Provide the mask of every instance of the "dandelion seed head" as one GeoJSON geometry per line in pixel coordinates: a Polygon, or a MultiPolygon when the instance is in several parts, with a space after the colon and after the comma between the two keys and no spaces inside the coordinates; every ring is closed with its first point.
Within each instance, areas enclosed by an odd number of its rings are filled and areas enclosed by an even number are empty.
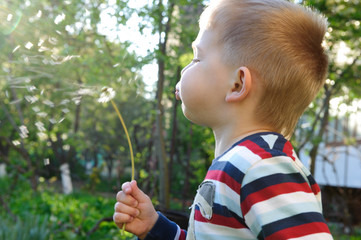
{"type": "Polygon", "coordinates": [[[101,91],[100,98],[99,96],[98,102],[100,103],[104,103],[108,102],[114,98],[116,93],[115,92],[113,89],[114,88],[104,87],[103,87],[101,91]]]}

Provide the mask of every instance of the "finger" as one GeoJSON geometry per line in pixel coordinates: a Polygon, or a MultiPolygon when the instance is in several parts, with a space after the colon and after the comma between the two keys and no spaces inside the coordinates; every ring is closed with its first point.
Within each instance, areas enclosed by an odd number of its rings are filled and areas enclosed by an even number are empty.
{"type": "Polygon", "coordinates": [[[125,194],[123,191],[119,191],[121,192],[118,192],[116,196],[116,200],[119,202],[121,202],[132,207],[136,207],[138,206],[138,202],[133,196],[125,194]]]}
{"type": "Polygon", "coordinates": [[[137,217],[140,213],[138,209],[136,208],[134,208],[119,202],[116,203],[114,208],[116,213],[121,213],[129,215],[133,217],[137,217]]]}
{"type": "Polygon", "coordinates": [[[113,215],[113,221],[120,227],[125,223],[129,223],[133,221],[134,219],[133,217],[127,214],[116,212],[113,215]]]}
{"type": "Polygon", "coordinates": [[[123,190],[126,194],[130,194],[132,190],[131,187],[130,182],[126,182],[122,184],[122,192],[123,190]]]}
{"type": "Polygon", "coordinates": [[[145,202],[149,200],[149,197],[142,191],[138,188],[137,183],[134,179],[128,186],[130,186],[131,190],[131,194],[139,203],[141,202],[145,202]]]}

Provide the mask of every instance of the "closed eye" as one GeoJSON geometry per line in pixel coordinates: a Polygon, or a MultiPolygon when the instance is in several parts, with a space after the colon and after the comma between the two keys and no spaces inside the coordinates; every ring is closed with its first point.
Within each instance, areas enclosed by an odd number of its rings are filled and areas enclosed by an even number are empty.
{"type": "Polygon", "coordinates": [[[200,60],[195,58],[196,59],[192,59],[192,63],[196,63],[201,61],[200,60]]]}

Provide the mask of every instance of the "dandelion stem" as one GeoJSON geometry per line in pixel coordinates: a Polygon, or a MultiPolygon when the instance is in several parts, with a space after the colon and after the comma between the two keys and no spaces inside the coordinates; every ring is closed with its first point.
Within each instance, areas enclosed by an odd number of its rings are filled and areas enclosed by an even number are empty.
{"type": "Polygon", "coordinates": [[[134,180],[135,170],[134,163],[134,159],[132,146],[129,135],[127,129],[127,128],[121,114],[113,100],[110,100],[112,104],[112,105],[116,112],[120,120],[126,135],[129,147],[131,160],[131,165],[132,169],[131,176],[131,180],[134,180]]]}
{"type": "MultiPolygon", "coordinates": [[[[112,104],[112,105],[116,112],[120,120],[126,135],[128,142],[130,152],[131,160],[131,165],[132,169],[131,176],[131,180],[134,180],[135,170],[134,163],[134,159],[132,146],[128,132],[125,124],[121,114],[113,100],[110,100],[112,104]]],[[[121,231],[121,235],[124,235],[125,228],[126,224],[124,223],[121,231]]]]}

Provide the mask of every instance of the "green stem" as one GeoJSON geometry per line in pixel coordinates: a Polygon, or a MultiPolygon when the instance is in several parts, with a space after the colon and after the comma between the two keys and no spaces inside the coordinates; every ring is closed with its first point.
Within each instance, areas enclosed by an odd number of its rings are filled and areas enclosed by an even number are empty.
{"type": "Polygon", "coordinates": [[[134,180],[135,170],[134,163],[134,159],[132,146],[130,138],[128,133],[127,128],[125,124],[121,114],[120,113],[120,112],[115,104],[113,100],[110,100],[112,104],[112,105],[116,112],[120,120],[126,135],[129,147],[131,160],[132,173],[131,174],[131,180],[134,180]]]}
{"type": "MultiPolygon", "coordinates": [[[[128,132],[125,123],[121,114],[113,100],[110,100],[112,104],[112,105],[116,112],[120,120],[126,135],[129,147],[131,159],[131,168],[132,166],[131,180],[134,180],[135,171],[134,162],[134,158],[132,146],[128,132]]],[[[121,231],[121,235],[124,235],[125,228],[126,224],[124,223],[121,231]]]]}

